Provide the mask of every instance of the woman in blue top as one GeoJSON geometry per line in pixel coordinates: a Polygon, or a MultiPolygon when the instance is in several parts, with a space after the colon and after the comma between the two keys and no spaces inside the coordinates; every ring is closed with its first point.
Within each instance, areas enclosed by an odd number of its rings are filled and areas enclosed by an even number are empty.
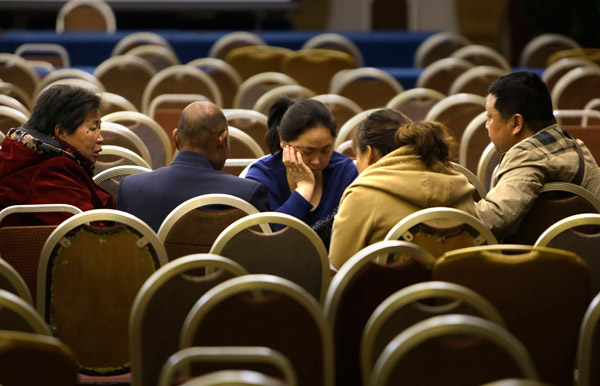
{"type": "Polygon", "coordinates": [[[336,134],[336,123],[329,109],[320,101],[309,99],[294,102],[286,97],[277,101],[269,110],[267,142],[272,154],[257,161],[250,168],[246,177],[258,181],[266,187],[271,208],[275,211],[292,215],[304,221],[311,226],[321,219],[334,214],[344,190],[358,175],[357,169],[351,159],[339,153],[333,151],[334,138],[336,134]]]}

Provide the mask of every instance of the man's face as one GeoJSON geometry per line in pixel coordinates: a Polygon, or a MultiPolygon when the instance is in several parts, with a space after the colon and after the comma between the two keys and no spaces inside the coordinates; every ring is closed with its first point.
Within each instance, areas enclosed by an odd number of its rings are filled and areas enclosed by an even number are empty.
{"type": "Polygon", "coordinates": [[[514,126],[512,119],[508,118],[503,121],[500,116],[500,114],[495,107],[496,98],[493,94],[489,94],[487,98],[486,107],[487,116],[486,127],[490,139],[498,152],[503,153],[509,150],[514,144],[514,138],[512,134],[514,126]]]}

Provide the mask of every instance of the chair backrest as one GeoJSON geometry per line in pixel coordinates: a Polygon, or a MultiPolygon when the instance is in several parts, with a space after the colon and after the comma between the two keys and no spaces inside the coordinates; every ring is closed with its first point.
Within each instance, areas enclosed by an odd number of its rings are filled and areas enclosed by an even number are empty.
{"type": "MultiPolygon", "coordinates": [[[[56,227],[56,225],[16,226],[10,224],[0,227],[0,257],[18,272],[26,284],[32,300],[35,301],[37,290],[37,274],[39,257],[41,253],[43,246],[49,236],[56,227]]],[[[63,212],[75,214],[81,213],[80,209],[71,205],[55,204],[50,204],[46,205],[20,205],[10,206],[0,211],[0,223],[10,215],[18,214],[20,216],[33,216],[35,212],[63,212]]]]}
{"type": "Polygon", "coordinates": [[[21,102],[17,99],[8,95],[0,94],[0,105],[10,107],[17,110],[21,112],[26,116],[29,117],[31,114],[30,110],[21,102]]]}
{"type": "Polygon", "coordinates": [[[97,209],[78,214],[61,223],[47,240],[41,253],[38,272],[37,310],[51,324],[56,336],[73,348],[77,355],[80,372],[85,374],[106,376],[128,372],[130,364],[128,345],[128,316],[136,294],[147,278],[167,261],[164,246],[149,226],[134,216],[120,211],[105,209],[97,209]],[[94,225],[99,223],[107,225],[113,223],[117,225],[102,227],[94,225]]]}
{"type": "Polygon", "coordinates": [[[485,97],[488,95],[488,88],[492,82],[511,72],[501,68],[493,66],[477,66],[466,71],[459,75],[452,83],[449,90],[449,94],[452,95],[462,93],[466,93],[478,95],[485,97]]]}
{"type": "Polygon", "coordinates": [[[160,35],[153,32],[144,31],[140,32],[135,32],[127,35],[120,39],[114,47],[111,53],[111,57],[128,53],[132,49],[138,46],[151,44],[150,45],[162,46],[174,51],[172,47],[168,41],[160,35]]]}
{"type": "Polygon", "coordinates": [[[138,112],[137,107],[132,103],[122,96],[117,94],[106,92],[101,92],[100,95],[102,99],[102,103],[103,107],[102,110],[103,114],[107,115],[115,112],[126,111],[138,112]]]}
{"type": "Polygon", "coordinates": [[[209,57],[217,58],[223,60],[224,60],[229,52],[234,49],[239,47],[255,45],[266,45],[265,41],[255,33],[244,31],[236,31],[234,32],[226,33],[214,42],[209,51],[209,57]]]}
{"type": "Polygon", "coordinates": [[[302,46],[301,49],[307,49],[320,48],[341,51],[350,54],[355,60],[357,66],[361,68],[364,64],[363,56],[357,45],[348,38],[343,35],[336,33],[321,33],[306,41],[302,46]]]}
{"type": "Polygon", "coordinates": [[[44,61],[51,64],[55,67],[70,67],[70,58],[68,52],[63,45],[52,43],[24,43],[19,45],[15,51],[15,55],[20,56],[29,61],[44,61]]]}
{"type": "Polygon", "coordinates": [[[600,326],[599,322],[600,318],[600,294],[596,294],[590,303],[584,316],[579,334],[579,339],[576,368],[578,369],[578,375],[577,384],[581,386],[591,386],[600,383],[600,372],[597,365],[600,355],[600,326]]]}
{"type": "Polygon", "coordinates": [[[533,245],[543,232],[556,222],[572,215],[583,213],[600,213],[600,199],[581,186],[570,183],[553,182],[544,184],[538,196],[530,209],[519,224],[517,232],[509,236],[504,238],[503,242],[509,244],[520,244],[533,245]]]}
{"type": "Polygon", "coordinates": [[[375,362],[386,346],[395,336],[416,323],[433,316],[449,314],[462,314],[478,316],[494,322],[500,326],[504,326],[504,321],[496,309],[485,299],[475,292],[465,287],[451,283],[436,281],[430,281],[411,285],[397,291],[384,300],[374,311],[367,322],[361,338],[361,367],[363,383],[367,384],[375,362]]]}
{"type": "Polygon", "coordinates": [[[179,65],[181,64],[177,55],[172,48],[153,44],[144,44],[131,49],[124,55],[136,56],[140,57],[149,62],[156,71],[160,71],[172,66],[179,65]]]}
{"type": "Polygon", "coordinates": [[[468,169],[473,173],[477,173],[477,168],[482,155],[487,146],[490,144],[490,138],[486,127],[487,117],[487,112],[484,111],[474,117],[466,127],[460,139],[459,154],[458,163],[468,169]]]}
{"type": "Polygon", "coordinates": [[[329,262],[324,244],[317,234],[304,222],[287,214],[272,212],[265,212],[248,215],[227,227],[218,237],[211,248],[210,253],[218,254],[234,260],[239,263],[251,273],[263,273],[275,275],[285,278],[299,285],[309,292],[317,301],[322,302],[329,284],[329,262]],[[274,233],[259,233],[249,228],[261,224],[279,224],[286,227],[274,233]],[[247,247],[252,244],[252,248],[247,247]]]}
{"type": "Polygon", "coordinates": [[[152,77],[156,74],[156,70],[147,60],[137,56],[129,55],[120,55],[108,58],[98,65],[94,71],[94,75],[103,85],[106,91],[120,95],[124,97],[136,106],[137,110],[142,111],[142,99],[144,90],[152,77]]]}
{"type": "Polygon", "coordinates": [[[235,109],[252,109],[257,100],[265,93],[273,88],[285,85],[297,85],[298,83],[291,77],[285,74],[277,72],[265,72],[250,77],[242,82],[238,89],[234,98],[233,107],[235,109]]]}
{"type": "Polygon", "coordinates": [[[548,34],[550,33],[537,36],[528,42],[521,52],[519,62],[521,67],[538,68],[546,68],[548,60],[552,54],[565,49],[577,48],[581,47],[576,41],[566,36],[558,34],[548,34]]]}
{"type": "Polygon", "coordinates": [[[150,169],[152,168],[149,163],[144,160],[141,156],[130,150],[120,146],[104,145],[100,154],[95,163],[95,174],[98,174],[105,170],[118,166],[131,165],[135,165],[150,169]]]}
{"type": "Polygon", "coordinates": [[[441,59],[427,66],[421,73],[417,79],[416,87],[433,89],[440,92],[445,95],[449,95],[449,91],[452,84],[456,78],[469,69],[476,67],[472,63],[462,59],[454,58],[444,58],[446,59],[441,59]]]}
{"type": "Polygon", "coordinates": [[[451,54],[450,57],[458,58],[466,60],[478,66],[492,66],[500,69],[507,73],[511,71],[511,67],[506,58],[497,51],[487,46],[474,44],[470,44],[458,49],[451,54]]]}
{"type": "Polygon", "coordinates": [[[495,323],[478,317],[467,315],[443,315],[433,317],[415,324],[396,336],[387,346],[377,361],[368,384],[372,386],[380,386],[395,385],[401,382],[430,386],[442,384],[447,385],[477,385],[502,378],[520,377],[537,379],[536,369],[527,350],[516,337],[495,323]]]}
{"type": "Polygon", "coordinates": [[[207,73],[215,82],[219,88],[223,99],[222,104],[222,108],[232,108],[235,94],[242,82],[242,78],[233,67],[223,60],[215,58],[207,57],[193,60],[187,63],[188,65],[196,67],[207,73]]]}
{"type": "Polygon", "coordinates": [[[477,170],[476,174],[478,178],[484,185],[488,192],[494,185],[494,177],[500,162],[501,158],[501,153],[497,152],[494,144],[490,142],[484,150],[480,157],[479,162],[477,166],[477,170]]]}
{"type": "Polygon", "coordinates": [[[223,109],[223,112],[228,122],[228,125],[236,128],[247,134],[258,143],[265,154],[270,153],[266,140],[266,135],[268,131],[268,119],[266,115],[254,110],[244,109],[223,109]]]}
{"type": "Polygon", "coordinates": [[[258,99],[252,109],[266,115],[269,111],[274,102],[283,97],[286,97],[295,101],[314,97],[316,94],[311,90],[305,87],[298,85],[286,85],[274,88],[268,91],[258,99]]]}
{"type": "Polygon", "coordinates": [[[430,271],[435,259],[421,247],[410,243],[399,241],[382,241],[371,245],[358,252],[343,265],[333,278],[324,305],[325,314],[333,331],[336,356],[336,382],[341,385],[361,385],[359,353],[361,335],[368,319],[372,313],[381,302],[396,291],[409,285],[430,280],[430,271]],[[386,263],[389,254],[398,254],[405,258],[392,263],[386,263]]]}
{"type": "Polygon", "coordinates": [[[600,67],[591,66],[575,68],[569,71],[558,80],[551,93],[552,101],[555,109],[583,109],[588,102],[600,95],[600,67]]]}
{"type": "Polygon", "coordinates": [[[438,258],[448,251],[465,247],[489,244],[497,244],[497,240],[489,229],[481,220],[470,214],[454,208],[435,207],[421,210],[410,215],[401,220],[389,231],[384,240],[402,240],[414,243],[426,249],[434,256],[438,258]]]}
{"type": "Polygon", "coordinates": [[[100,131],[106,145],[119,146],[132,151],[141,157],[149,164],[152,162],[149,150],[142,139],[133,131],[121,124],[113,122],[102,122],[100,131]]]}
{"type": "Polygon", "coordinates": [[[18,110],[11,107],[0,105],[0,131],[6,135],[11,128],[15,128],[23,125],[30,118],[22,112],[18,110]]]}
{"type": "Polygon", "coordinates": [[[336,150],[345,142],[352,139],[354,132],[360,123],[367,118],[370,113],[378,109],[370,109],[368,110],[362,111],[351,118],[340,128],[334,141],[334,149],[336,150]]]}
{"type": "Polygon", "coordinates": [[[116,19],[112,9],[104,0],[70,0],[61,7],[58,13],[56,21],[56,33],[61,34],[65,32],[71,32],[84,30],[89,31],[105,31],[108,33],[114,33],[116,30],[116,19]]]}
{"type": "Polygon", "coordinates": [[[288,53],[283,59],[281,66],[281,71],[295,79],[300,84],[318,93],[325,93],[330,92],[329,85],[332,78],[336,73],[342,70],[358,68],[356,62],[352,55],[341,51],[319,48],[314,48],[310,49],[303,49],[288,53]]]}
{"type": "Polygon", "coordinates": [[[25,106],[29,111],[32,111],[33,107],[32,97],[25,91],[19,86],[15,84],[6,82],[0,82],[0,95],[4,95],[9,96],[15,99],[25,106]]]}
{"type": "Polygon", "coordinates": [[[430,36],[421,43],[417,49],[414,58],[414,67],[425,68],[435,61],[449,57],[452,53],[458,49],[471,44],[469,40],[458,34],[451,32],[441,32],[430,36]]]}
{"type": "Polygon", "coordinates": [[[179,347],[184,348],[195,346],[264,346],[278,351],[289,359],[297,373],[299,386],[333,385],[334,373],[332,336],[320,306],[312,296],[299,286],[283,278],[270,275],[244,275],[227,281],[212,288],[197,301],[185,320],[179,347]]]}
{"type": "Polygon", "coordinates": [[[278,373],[276,378],[285,380],[285,386],[296,386],[298,382],[295,371],[289,360],[278,351],[265,347],[241,346],[243,347],[189,347],[181,350],[171,355],[162,367],[158,386],[170,386],[183,375],[176,376],[183,373],[191,374],[190,367],[194,366],[194,377],[196,377],[198,365],[202,365],[208,371],[214,371],[221,368],[249,369],[265,367],[274,369],[278,373]]]}
{"type": "Polygon", "coordinates": [[[29,302],[14,294],[3,289],[0,289],[0,331],[8,330],[13,331],[19,331],[51,336],[52,334],[49,326],[40,316],[29,302]]]}
{"type": "Polygon", "coordinates": [[[549,91],[552,91],[555,85],[561,77],[571,70],[575,68],[582,67],[593,66],[597,67],[598,65],[590,60],[582,58],[571,57],[573,58],[564,58],[557,61],[546,67],[544,71],[541,76],[549,91]]]}
{"type": "Polygon", "coordinates": [[[254,75],[265,72],[280,71],[284,59],[291,51],[290,49],[279,47],[263,45],[252,45],[250,46],[245,46],[232,49],[227,55],[224,60],[233,67],[244,80],[254,75]]]}
{"type": "Polygon", "coordinates": [[[437,261],[433,269],[433,279],[451,282],[463,285],[477,292],[493,304],[504,318],[507,329],[522,341],[529,351],[539,372],[541,380],[557,385],[571,385],[573,381],[572,371],[577,345],[577,333],[590,298],[590,272],[584,261],[571,252],[551,248],[520,245],[493,245],[467,248],[448,252],[437,261]]]}
{"type": "Polygon", "coordinates": [[[5,259],[0,258],[0,289],[7,291],[14,294],[18,296],[33,306],[33,301],[29,290],[24,280],[21,275],[17,272],[15,268],[10,265],[5,259]]]}
{"type": "MultiPolygon", "coordinates": [[[[572,129],[578,130],[579,129],[588,129],[588,126],[594,126],[594,130],[600,123],[600,111],[592,109],[587,109],[566,110],[553,110],[553,113],[557,121],[557,124],[568,129],[570,134],[572,129]]],[[[582,140],[587,145],[587,138],[579,138],[580,131],[576,134],[571,135],[582,140]]]]}
{"type": "Polygon", "coordinates": [[[591,292],[594,296],[600,292],[600,259],[597,258],[597,251],[600,246],[600,213],[584,213],[570,216],[558,221],[546,229],[535,242],[534,246],[545,246],[567,250],[576,254],[584,260],[590,268],[591,282],[591,292]]]}
{"type": "Polygon", "coordinates": [[[72,68],[63,68],[54,71],[44,77],[38,84],[35,91],[36,99],[42,91],[40,90],[46,89],[48,85],[55,82],[60,80],[71,79],[78,79],[86,81],[91,83],[95,85],[100,90],[104,91],[104,87],[102,83],[92,74],[80,69],[72,68]]]}
{"type": "Polygon", "coordinates": [[[483,184],[473,172],[461,165],[454,162],[450,162],[450,164],[454,170],[458,171],[466,177],[471,185],[476,189],[473,193],[473,198],[476,203],[481,199],[486,197],[487,191],[483,184]]]}
{"type": "Polygon", "coordinates": [[[248,273],[239,264],[219,256],[206,254],[196,254],[186,256],[166,264],[151,275],[142,285],[135,298],[129,316],[129,345],[131,356],[132,385],[157,385],[161,368],[167,359],[178,351],[181,328],[188,313],[199,298],[211,288],[224,281],[248,273]],[[217,270],[212,273],[204,276],[197,274],[208,266],[217,270]]]}
{"type": "Polygon", "coordinates": [[[425,88],[415,88],[406,90],[397,95],[387,103],[386,107],[394,109],[403,113],[409,117],[414,121],[423,120],[431,108],[438,102],[444,99],[446,96],[438,91],[425,88]]]}
{"type": "MultiPolygon", "coordinates": [[[[170,260],[193,253],[205,253],[209,251],[217,238],[229,225],[249,214],[260,213],[254,206],[240,198],[225,194],[207,194],[189,199],[178,206],[165,218],[158,231],[158,236],[164,245],[170,260]],[[220,210],[204,210],[200,208],[217,204],[220,210]]],[[[265,233],[272,233],[268,225],[262,225],[261,230],[265,233]]]]}
{"type": "Polygon", "coordinates": [[[116,201],[118,198],[119,184],[121,179],[126,176],[151,171],[151,169],[140,166],[130,165],[126,165],[122,166],[118,166],[104,170],[93,177],[93,182],[109,192],[116,201]]]}
{"type": "Polygon", "coordinates": [[[288,383],[283,383],[280,379],[271,377],[259,372],[248,370],[221,370],[197,377],[196,377],[180,385],[185,386],[229,386],[233,385],[242,386],[286,386],[288,383]]]}
{"type": "MultiPolygon", "coordinates": [[[[17,55],[8,53],[2,53],[0,56],[0,78],[4,82],[12,83],[24,91],[29,98],[33,97],[38,84],[40,81],[39,77],[35,71],[34,67],[23,58],[17,55]]],[[[29,108],[32,107],[25,105],[29,108]]]]}
{"type": "Polygon", "coordinates": [[[79,385],[77,374],[77,366],[73,352],[67,345],[56,338],[39,334],[11,331],[1,331],[0,336],[0,384],[16,386],[42,385],[51,386],[74,386],[79,385]]]}
{"type": "Polygon", "coordinates": [[[249,135],[243,131],[229,125],[228,130],[230,142],[230,146],[229,157],[233,159],[238,158],[255,158],[257,159],[263,157],[265,153],[259,144],[249,135]]]}
{"type": "Polygon", "coordinates": [[[354,101],[364,110],[386,106],[389,101],[404,90],[401,84],[393,77],[388,73],[380,69],[368,67],[363,67],[356,69],[345,71],[330,89],[331,93],[342,95],[354,101]]]}
{"type": "Polygon", "coordinates": [[[337,131],[351,118],[362,111],[362,108],[355,102],[343,96],[336,94],[321,94],[312,98],[320,101],[328,107],[335,119],[337,127],[336,128],[337,131]]]}
{"type": "Polygon", "coordinates": [[[218,87],[211,77],[201,70],[195,67],[187,65],[175,65],[157,72],[150,80],[144,90],[142,101],[142,112],[148,112],[151,101],[157,96],[163,94],[197,94],[204,95],[218,106],[222,106],[222,99],[218,87]]]}

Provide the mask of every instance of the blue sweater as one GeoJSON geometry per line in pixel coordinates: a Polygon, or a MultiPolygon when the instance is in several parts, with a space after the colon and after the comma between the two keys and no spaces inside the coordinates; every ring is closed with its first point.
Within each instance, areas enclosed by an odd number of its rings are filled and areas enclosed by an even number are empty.
{"type": "Polygon", "coordinates": [[[266,187],[270,206],[274,211],[289,214],[306,222],[309,226],[313,226],[317,221],[333,213],[338,206],[342,195],[347,186],[357,177],[358,173],[356,167],[350,158],[334,151],[329,163],[323,170],[323,189],[321,199],[318,206],[311,212],[312,205],[303,197],[295,191],[291,194],[286,175],[286,171],[282,159],[282,151],[273,155],[262,158],[253,164],[248,171],[246,178],[252,179],[261,183],[266,187]]]}

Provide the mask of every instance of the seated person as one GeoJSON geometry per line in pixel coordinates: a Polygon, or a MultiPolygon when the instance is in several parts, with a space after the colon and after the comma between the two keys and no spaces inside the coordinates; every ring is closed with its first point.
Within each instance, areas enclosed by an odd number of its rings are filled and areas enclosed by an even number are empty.
{"type": "MultiPolygon", "coordinates": [[[[2,142],[0,153],[0,210],[12,205],[35,204],[70,204],[82,210],[109,208],[115,208],[114,198],[108,193],[92,181],[94,163],[99,155],[103,138],[100,133],[100,120],[101,98],[86,89],[65,85],[58,85],[48,89],[39,97],[30,118],[23,126],[11,129],[2,142]]],[[[58,225],[72,214],[51,212],[14,216],[9,216],[3,220],[2,225],[58,225]]]]}
{"type": "Polygon", "coordinates": [[[270,205],[273,210],[291,215],[306,222],[310,227],[319,220],[334,213],[344,190],[357,177],[357,170],[351,159],[332,150],[336,133],[336,124],[330,110],[321,102],[311,99],[302,100],[295,102],[285,98],[277,101],[271,108],[269,113],[267,141],[272,155],[263,158],[253,164],[245,177],[260,182],[266,186],[270,205]]]}
{"type": "Polygon", "coordinates": [[[393,226],[404,217],[423,209],[433,207],[452,207],[476,215],[472,196],[474,189],[465,176],[449,167],[449,159],[451,139],[446,128],[442,123],[424,121],[411,123],[407,117],[391,109],[381,109],[372,113],[358,127],[353,138],[353,146],[357,159],[357,165],[360,175],[346,190],[335,218],[329,256],[331,264],[338,269],[357,252],[367,246],[382,240],[393,226]]]}
{"type": "Polygon", "coordinates": [[[480,200],[476,205],[478,215],[499,240],[515,233],[521,221],[532,206],[544,184],[550,182],[572,182],[585,188],[600,198],[600,171],[594,158],[583,142],[572,137],[563,129],[556,124],[550,95],[545,84],[535,73],[520,72],[503,76],[490,85],[486,106],[488,119],[486,125],[490,138],[498,152],[504,153],[494,179],[494,188],[490,190],[485,199],[480,200]]]}
{"type": "Polygon", "coordinates": [[[229,153],[228,125],[225,116],[217,106],[209,102],[194,102],[183,109],[178,126],[173,131],[173,136],[178,152],[171,165],[149,172],[141,173],[125,177],[120,181],[117,202],[117,209],[131,213],[146,222],[153,230],[158,231],[162,223],[172,210],[185,201],[200,195],[214,193],[230,194],[246,200],[260,211],[268,211],[268,203],[265,188],[259,183],[230,175],[222,171],[229,153]]]}

